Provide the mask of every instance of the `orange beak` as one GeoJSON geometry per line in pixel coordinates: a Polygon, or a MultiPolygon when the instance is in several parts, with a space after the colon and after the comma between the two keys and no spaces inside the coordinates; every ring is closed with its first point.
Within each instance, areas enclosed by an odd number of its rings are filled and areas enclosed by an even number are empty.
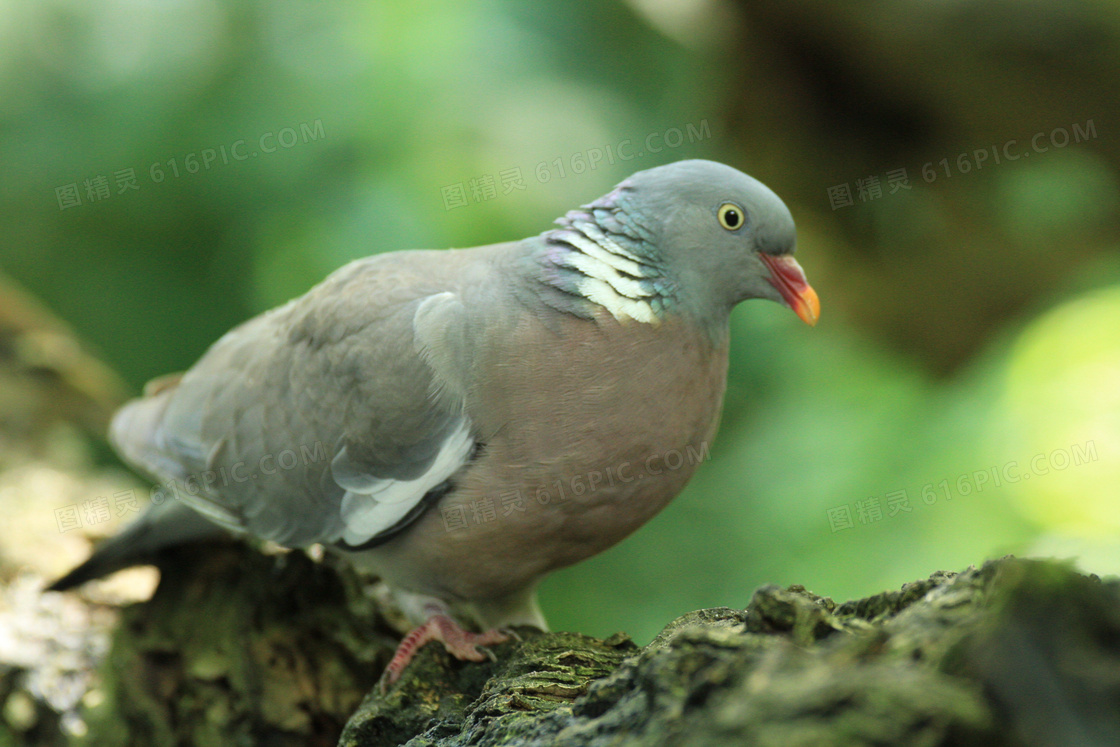
{"type": "Polygon", "coordinates": [[[792,257],[787,255],[777,256],[759,252],[758,256],[764,261],[771,271],[771,277],[766,278],[780,293],[785,302],[803,321],[811,326],[815,326],[820,316],[820,304],[817,294],[809,284],[801,267],[792,257]]]}

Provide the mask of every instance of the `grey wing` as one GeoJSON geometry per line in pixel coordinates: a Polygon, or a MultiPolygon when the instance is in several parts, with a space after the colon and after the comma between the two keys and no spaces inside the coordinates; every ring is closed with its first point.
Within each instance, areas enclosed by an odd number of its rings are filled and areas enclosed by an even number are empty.
{"type": "Polygon", "coordinates": [[[177,498],[223,526],[291,546],[330,541],[359,546],[398,528],[421,511],[427,496],[436,495],[471,458],[475,438],[462,406],[470,366],[463,307],[456,294],[439,287],[440,267],[448,266],[448,252],[379,256],[347,265],[303,297],[248,322],[225,335],[178,381],[124,407],[115,418],[110,436],[125,460],[163,482],[163,494],[177,498]]]}

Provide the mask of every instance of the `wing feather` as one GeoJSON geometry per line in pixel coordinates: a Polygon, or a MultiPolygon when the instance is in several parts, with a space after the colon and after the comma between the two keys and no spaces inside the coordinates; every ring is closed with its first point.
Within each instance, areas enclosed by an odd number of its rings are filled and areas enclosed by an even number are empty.
{"type": "Polygon", "coordinates": [[[227,332],[182,378],[153,387],[154,394],[126,405],[113,420],[112,437],[124,459],[162,482],[175,483],[180,500],[221,524],[293,547],[320,542],[366,543],[418,513],[430,493],[441,490],[470,459],[475,444],[471,423],[464,413],[463,397],[469,386],[470,352],[464,341],[465,311],[453,289],[464,257],[458,252],[412,252],[372,257],[344,267],[306,295],[227,332]]]}

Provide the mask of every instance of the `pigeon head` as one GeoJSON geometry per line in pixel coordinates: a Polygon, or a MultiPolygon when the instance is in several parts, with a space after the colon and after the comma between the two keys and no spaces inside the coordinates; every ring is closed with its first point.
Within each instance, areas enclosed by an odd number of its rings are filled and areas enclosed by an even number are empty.
{"type": "Polygon", "coordinates": [[[788,306],[810,325],[819,317],[819,300],[792,255],[795,247],[795,228],[791,214],[781,199],[762,183],[732,167],[709,161],[690,159],[635,173],[606,195],[556,221],[560,227],[545,234],[550,264],[556,269],[548,281],[565,292],[606,308],[617,318],[655,323],[666,313],[686,313],[711,324],[722,325],[733,306],[749,298],[766,298],[788,306]]]}

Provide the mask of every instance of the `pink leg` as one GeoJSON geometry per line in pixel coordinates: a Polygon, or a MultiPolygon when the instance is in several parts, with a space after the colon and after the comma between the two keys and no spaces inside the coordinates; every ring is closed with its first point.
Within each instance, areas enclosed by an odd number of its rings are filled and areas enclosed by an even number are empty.
{"type": "Polygon", "coordinates": [[[467,661],[482,661],[488,657],[493,658],[493,654],[486,650],[478,648],[508,641],[511,636],[496,629],[480,633],[466,631],[447,615],[437,614],[431,617],[422,625],[414,629],[402,640],[381,679],[382,693],[390,685],[396,682],[419,648],[430,641],[437,640],[443,643],[447,651],[457,659],[467,661]]]}

